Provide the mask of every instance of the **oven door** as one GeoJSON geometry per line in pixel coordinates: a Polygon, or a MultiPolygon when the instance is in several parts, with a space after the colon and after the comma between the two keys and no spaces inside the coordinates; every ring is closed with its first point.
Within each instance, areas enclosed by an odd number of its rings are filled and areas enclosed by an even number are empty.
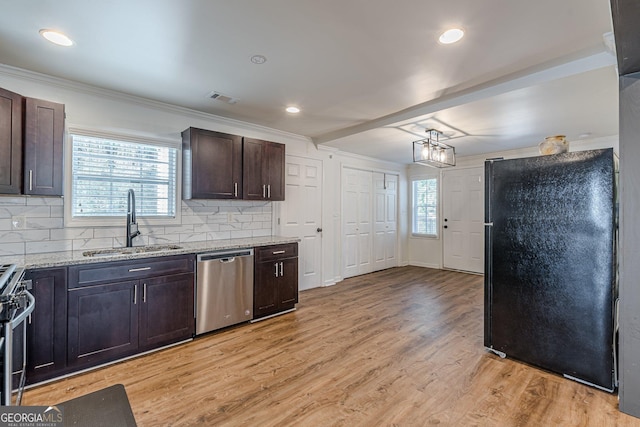
{"type": "Polygon", "coordinates": [[[13,405],[12,393],[14,389],[17,390],[16,405],[20,405],[25,382],[26,355],[26,344],[27,318],[33,311],[35,307],[35,299],[31,293],[25,290],[22,293],[26,300],[24,307],[15,312],[11,319],[2,325],[2,349],[0,356],[2,365],[1,376],[0,404],[6,406],[13,405]]]}

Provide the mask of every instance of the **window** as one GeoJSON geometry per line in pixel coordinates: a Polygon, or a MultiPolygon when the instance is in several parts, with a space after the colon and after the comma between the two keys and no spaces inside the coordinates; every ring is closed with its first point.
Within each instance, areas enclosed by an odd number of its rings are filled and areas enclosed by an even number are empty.
{"type": "Polygon", "coordinates": [[[412,234],[433,237],[438,237],[438,219],[437,215],[438,205],[438,179],[434,177],[423,179],[416,179],[412,181],[412,199],[413,203],[412,228],[412,234]]]}
{"type": "Polygon", "coordinates": [[[176,218],[178,149],[167,145],[129,141],[111,137],[94,136],[87,134],[71,133],[71,201],[70,211],[72,219],[115,217],[126,216],[128,188],[134,189],[136,196],[136,211],[139,217],[162,218],[176,218]]]}

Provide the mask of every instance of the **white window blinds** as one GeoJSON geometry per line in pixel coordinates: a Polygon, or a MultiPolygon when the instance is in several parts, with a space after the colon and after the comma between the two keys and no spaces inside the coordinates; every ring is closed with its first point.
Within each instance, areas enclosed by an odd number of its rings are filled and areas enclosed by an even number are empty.
{"type": "Polygon", "coordinates": [[[114,217],[126,215],[128,189],[134,189],[136,196],[136,210],[138,215],[144,217],[175,217],[176,213],[177,160],[178,150],[172,147],[92,136],[72,134],[72,217],[114,217]]]}
{"type": "Polygon", "coordinates": [[[437,178],[413,180],[412,184],[413,214],[412,234],[432,236],[436,237],[438,235],[437,212],[438,192],[437,194],[438,182],[437,178]]]}

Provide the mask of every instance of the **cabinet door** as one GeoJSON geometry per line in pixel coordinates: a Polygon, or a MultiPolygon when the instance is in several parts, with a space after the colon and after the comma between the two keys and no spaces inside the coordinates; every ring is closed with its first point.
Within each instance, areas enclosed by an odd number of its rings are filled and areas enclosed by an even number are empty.
{"type": "Polygon", "coordinates": [[[274,201],[283,201],[285,198],[285,145],[276,143],[268,142],[265,148],[265,158],[266,166],[263,171],[265,175],[264,180],[267,184],[268,188],[267,195],[267,199],[274,201]]]}
{"type": "Polygon", "coordinates": [[[242,138],[238,136],[192,128],[183,131],[183,199],[242,199],[242,192],[243,188],[242,181],[242,138]]]}
{"type": "Polygon", "coordinates": [[[22,97],[19,95],[0,88],[0,154],[0,194],[19,194],[21,189],[22,171],[22,97]]]}
{"type": "Polygon", "coordinates": [[[293,307],[298,301],[298,258],[290,258],[282,260],[278,263],[282,274],[278,278],[278,288],[277,290],[279,307],[282,311],[293,307]]]}
{"type": "Polygon", "coordinates": [[[275,262],[255,263],[254,300],[254,319],[277,312],[278,307],[277,284],[277,279],[276,275],[279,274],[279,264],[275,262]]]}
{"type": "Polygon", "coordinates": [[[142,299],[140,307],[140,317],[139,342],[141,350],[155,347],[186,339],[193,337],[195,330],[194,303],[194,275],[190,273],[153,278],[140,281],[142,288],[142,299]]]}
{"type": "Polygon", "coordinates": [[[31,98],[25,98],[24,173],[24,182],[23,186],[24,194],[30,195],[63,196],[63,145],[64,123],[64,105],[31,98]]]}
{"type": "Polygon", "coordinates": [[[243,198],[246,200],[262,200],[266,199],[267,193],[267,184],[265,180],[266,175],[264,171],[264,153],[265,141],[248,138],[244,138],[243,147],[243,198]]]}
{"type": "Polygon", "coordinates": [[[32,293],[36,300],[36,306],[28,320],[27,335],[27,384],[31,384],[55,377],[66,368],[67,334],[67,272],[66,268],[55,268],[26,271],[25,278],[32,280],[32,293]]]}
{"type": "Polygon", "coordinates": [[[243,165],[244,199],[253,200],[267,200],[280,201],[284,200],[285,184],[284,172],[285,162],[285,145],[271,142],[248,138],[244,138],[243,149],[243,165]]]}
{"type": "Polygon", "coordinates": [[[138,287],[138,280],[113,284],[108,284],[68,290],[68,365],[77,367],[90,366],[114,360],[134,353],[138,347],[138,307],[141,291],[138,287]]]}

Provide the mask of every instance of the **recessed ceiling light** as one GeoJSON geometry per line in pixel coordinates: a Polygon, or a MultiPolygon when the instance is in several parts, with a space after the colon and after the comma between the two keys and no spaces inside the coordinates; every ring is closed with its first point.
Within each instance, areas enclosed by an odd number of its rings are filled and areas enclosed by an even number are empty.
{"type": "Polygon", "coordinates": [[[70,46],[74,44],[74,43],[69,37],[62,33],[54,30],[46,29],[41,29],[39,32],[44,38],[53,43],[62,46],[70,46]]]}
{"type": "Polygon", "coordinates": [[[267,58],[265,56],[261,55],[255,55],[250,58],[250,59],[252,63],[257,64],[264,64],[267,60],[267,58]]]}
{"type": "Polygon", "coordinates": [[[301,110],[297,107],[294,106],[290,106],[286,108],[286,111],[289,113],[299,113],[300,111],[301,110]]]}
{"type": "Polygon", "coordinates": [[[464,35],[464,30],[457,28],[453,28],[455,29],[450,29],[441,34],[439,38],[439,42],[443,44],[451,44],[459,41],[464,35]]]}

